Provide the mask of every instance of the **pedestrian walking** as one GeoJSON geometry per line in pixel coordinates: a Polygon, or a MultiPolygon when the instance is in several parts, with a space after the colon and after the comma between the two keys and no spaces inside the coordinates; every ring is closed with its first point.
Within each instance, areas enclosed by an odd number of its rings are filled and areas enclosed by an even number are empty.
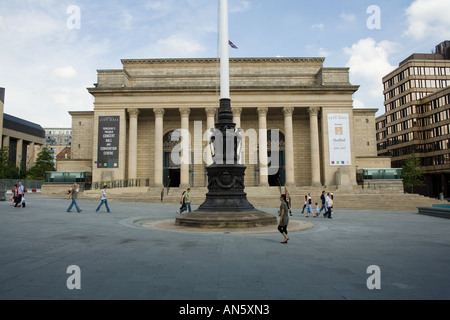
{"type": "Polygon", "coordinates": [[[79,207],[77,202],[77,198],[79,191],[79,186],[75,183],[72,188],[68,190],[69,195],[68,200],[72,199],[72,201],[70,205],[67,210],[67,212],[71,212],[72,207],[75,206],[78,213],[79,213],[82,211],[79,207]]]}
{"type": "Polygon", "coordinates": [[[330,193],[328,193],[326,197],[326,204],[327,210],[325,214],[324,213],[324,218],[325,218],[329,217],[327,218],[331,219],[331,216],[332,204],[333,206],[332,201],[330,195],[330,193]]]}
{"type": "Polygon", "coordinates": [[[278,231],[283,235],[284,239],[281,243],[287,244],[289,239],[287,235],[288,235],[287,226],[288,228],[289,221],[288,206],[286,202],[286,196],[285,194],[281,194],[280,199],[281,203],[280,208],[280,216],[278,228],[278,231]]]}
{"type": "Polygon", "coordinates": [[[316,201],[315,206],[315,213],[314,217],[316,217],[320,216],[320,211],[318,203],[316,201]]]}
{"type": "Polygon", "coordinates": [[[186,207],[189,213],[192,211],[191,208],[191,207],[190,190],[192,189],[188,188],[185,194],[185,201],[186,207]]]}
{"type": "Polygon", "coordinates": [[[312,200],[311,195],[312,194],[308,193],[307,200],[307,212],[306,217],[309,217],[310,212],[312,214],[313,214],[312,207],[312,200]]]}
{"type": "Polygon", "coordinates": [[[183,191],[182,195],[181,196],[180,201],[181,207],[177,210],[177,214],[181,214],[185,211],[187,210],[186,204],[185,201],[185,195],[186,191],[183,191]]]}
{"type": "Polygon", "coordinates": [[[17,207],[19,204],[18,187],[18,185],[16,184],[14,185],[13,194],[13,201],[12,205],[13,207],[17,207]]]}
{"type": "Polygon", "coordinates": [[[330,193],[331,205],[331,216],[335,215],[334,214],[334,194],[332,193],[330,193]]]}
{"type": "Polygon", "coordinates": [[[307,199],[307,195],[305,195],[304,200],[304,205],[301,213],[304,214],[304,211],[307,206],[307,201],[308,203],[307,199]]]}
{"type": "Polygon", "coordinates": [[[107,213],[111,213],[110,208],[109,208],[107,199],[108,199],[106,191],[107,185],[104,185],[101,193],[101,197],[100,198],[101,202],[98,207],[97,206],[96,212],[99,213],[100,209],[102,206],[104,204],[107,210],[107,213]]]}
{"type": "Polygon", "coordinates": [[[321,206],[319,214],[320,217],[320,213],[321,213],[323,209],[325,214],[326,210],[326,206],[325,199],[326,197],[325,193],[327,192],[323,191],[322,192],[322,193],[320,197],[321,201],[321,206]]]}
{"type": "Polygon", "coordinates": [[[18,193],[17,198],[18,196],[17,203],[17,207],[21,207],[22,205],[22,199],[24,195],[25,189],[21,182],[19,180],[18,184],[17,193],[18,193]]]}

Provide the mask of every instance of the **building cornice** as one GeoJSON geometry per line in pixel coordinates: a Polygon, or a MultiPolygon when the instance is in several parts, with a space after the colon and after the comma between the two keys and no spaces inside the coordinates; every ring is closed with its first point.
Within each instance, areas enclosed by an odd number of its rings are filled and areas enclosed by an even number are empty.
{"type": "MultiPolygon", "coordinates": [[[[99,94],[124,94],[128,95],[133,94],[141,94],[146,92],[150,93],[163,92],[167,93],[168,92],[182,93],[189,92],[212,92],[216,93],[217,87],[215,86],[204,86],[200,87],[127,87],[121,88],[113,87],[109,88],[105,87],[99,88],[87,88],[88,92],[94,95],[99,94]]],[[[354,85],[343,86],[327,85],[325,86],[272,86],[268,87],[264,86],[252,87],[253,86],[231,87],[231,91],[238,92],[252,91],[257,92],[265,92],[269,91],[273,92],[277,91],[290,92],[296,91],[305,93],[310,92],[322,92],[324,95],[333,91],[354,93],[358,90],[360,86],[354,85]]]]}
{"type": "MultiPolygon", "coordinates": [[[[319,63],[323,64],[326,58],[316,57],[275,57],[267,58],[262,57],[258,58],[230,58],[230,63],[259,63],[263,62],[265,63],[269,62],[274,63],[319,63]]],[[[123,65],[138,64],[165,64],[184,63],[182,64],[191,63],[217,63],[218,58],[166,58],[164,59],[122,59],[121,61],[123,65]]]]}

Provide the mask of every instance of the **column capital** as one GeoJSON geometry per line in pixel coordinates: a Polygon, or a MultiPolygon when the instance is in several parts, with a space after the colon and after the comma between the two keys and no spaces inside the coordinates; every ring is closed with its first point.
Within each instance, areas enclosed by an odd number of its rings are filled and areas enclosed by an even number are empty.
{"type": "Polygon", "coordinates": [[[284,107],[283,110],[284,115],[287,116],[292,116],[294,112],[294,107],[284,107]]]}
{"type": "Polygon", "coordinates": [[[215,117],[217,110],[217,108],[213,107],[209,107],[205,108],[205,110],[207,117],[215,117]]]}
{"type": "Polygon", "coordinates": [[[262,117],[266,117],[268,112],[268,107],[258,107],[257,110],[259,116],[262,117]]]}
{"type": "Polygon", "coordinates": [[[242,107],[232,107],[232,112],[234,117],[240,117],[242,113],[242,107]]]}
{"type": "Polygon", "coordinates": [[[188,108],[184,107],[185,108],[179,108],[179,111],[182,117],[189,117],[191,110],[192,109],[188,108]]]}
{"type": "Polygon", "coordinates": [[[321,107],[310,107],[309,106],[308,111],[311,117],[312,116],[318,116],[318,115],[320,111],[321,107]]]}
{"type": "Polygon", "coordinates": [[[128,113],[131,119],[132,118],[137,118],[140,112],[141,111],[137,108],[130,108],[132,109],[127,109],[128,113]]]}
{"type": "Polygon", "coordinates": [[[156,118],[163,118],[165,114],[165,109],[163,108],[154,108],[153,111],[155,115],[156,118]]]}

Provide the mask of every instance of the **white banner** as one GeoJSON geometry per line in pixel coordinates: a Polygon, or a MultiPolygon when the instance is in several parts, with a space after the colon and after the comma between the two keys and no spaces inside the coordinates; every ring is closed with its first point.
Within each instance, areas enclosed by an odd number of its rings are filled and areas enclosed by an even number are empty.
{"type": "Polygon", "coordinates": [[[328,114],[328,122],[329,142],[330,164],[332,166],[351,166],[351,153],[349,121],[349,114],[328,114]]]}

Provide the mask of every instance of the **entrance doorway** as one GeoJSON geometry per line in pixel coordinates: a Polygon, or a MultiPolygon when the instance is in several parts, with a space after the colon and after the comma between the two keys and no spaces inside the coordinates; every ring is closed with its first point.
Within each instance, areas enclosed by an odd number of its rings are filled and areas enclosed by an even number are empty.
{"type": "Polygon", "coordinates": [[[269,186],[285,186],[286,181],[285,160],[285,135],[278,130],[267,130],[267,140],[268,144],[267,148],[268,152],[269,164],[269,173],[268,180],[269,186]]]}
{"type": "Polygon", "coordinates": [[[179,144],[179,141],[172,141],[172,137],[173,131],[166,134],[163,139],[163,165],[164,169],[163,176],[163,182],[165,187],[174,188],[178,188],[181,182],[180,178],[181,172],[181,168],[180,164],[174,163],[172,160],[172,151],[175,146],[179,144]]]}

